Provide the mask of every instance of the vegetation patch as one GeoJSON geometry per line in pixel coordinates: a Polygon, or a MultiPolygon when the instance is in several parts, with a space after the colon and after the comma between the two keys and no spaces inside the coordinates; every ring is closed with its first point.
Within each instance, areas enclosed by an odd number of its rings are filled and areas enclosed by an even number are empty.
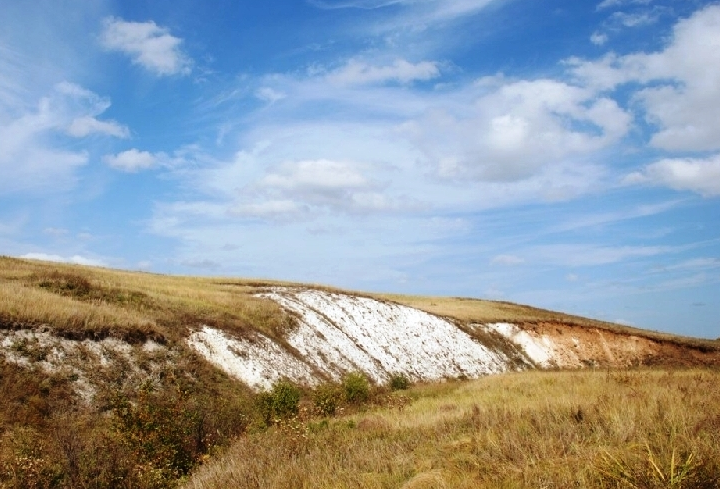
{"type": "Polygon", "coordinates": [[[328,424],[309,421],[292,430],[270,430],[243,437],[216,461],[199,468],[184,487],[202,489],[229,487],[270,488],[312,487],[321,488],[354,487],[360,488],[441,487],[464,488],[491,487],[686,488],[716,488],[720,483],[720,434],[719,425],[720,392],[714,388],[720,380],[720,373],[712,370],[638,370],[619,372],[528,372],[492,376],[475,381],[413,386],[409,392],[414,401],[402,409],[387,405],[330,420],[328,424]]]}

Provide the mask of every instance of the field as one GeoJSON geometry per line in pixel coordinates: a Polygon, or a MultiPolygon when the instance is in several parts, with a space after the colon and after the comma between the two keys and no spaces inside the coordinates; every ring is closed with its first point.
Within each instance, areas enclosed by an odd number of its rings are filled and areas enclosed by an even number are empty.
{"type": "Polygon", "coordinates": [[[210,489],[230,487],[267,488],[467,488],[485,487],[720,488],[720,376],[716,370],[640,370],[636,371],[530,372],[487,377],[476,381],[420,386],[402,394],[412,400],[406,405],[398,401],[391,407],[372,409],[331,420],[288,421],[265,432],[242,437],[226,454],[202,467],[183,487],[190,489],[210,489]]]}
{"type": "MultiPolygon", "coordinates": [[[[287,286],[345,292],[334,288],[255,279],[175,277],[0,257],[0,453],[0,488],[103,488],[338,487],[376,488],[489,487],[720,487],[720,432],[719,345],[717,341],[682,338],[514,304],[473,299],[349,293],[412,306],[448,318],[465,330],[473,323],[510,322],[569,341],[577,337],[591,346],[602,330],[611,348],[638,334],[651,349],[655,367],[512,373],[475,380],[416,385],[407,390],[392,390],[389,385],[366,386],[357,397],[352,383],[322,384],[315,389],[283,384],[277,393],[257,393],[226,375],[187,347],[186,338],[202,324],[241,337],[259,332],[281,343],[297,320],[272,301],[254,296],[270,287],[287,286]]],[[[616,367],[621,364],[621,348],[615,350],[616,367]]],[[[601,351],[587,354],[605,359],[601,351]]]]}

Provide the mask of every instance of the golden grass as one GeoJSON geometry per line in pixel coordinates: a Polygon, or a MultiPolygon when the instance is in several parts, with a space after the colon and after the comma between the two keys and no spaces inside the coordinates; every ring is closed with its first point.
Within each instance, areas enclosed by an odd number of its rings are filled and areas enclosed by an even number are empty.
{"type": "Polygon", "coordinates": [[[66,335],[104,336],[113,335],[132,340],[153,337],[157,339],[170,339],[184,336],[189,328],[196,328],[201,324],[208,324],[241,334],[249,329],[260,330],[271,336],[281,337],[284,330],[291,326],[290,320],[273,301],[257,298],[252,295],[258,290],[258,282],[208,278],[158,275],[0,257],[0,325],[15,327],[47,325],[66,335]]]}
{"type": "Polygon", "coordinates": [[[453,297],[427,297],[391,294],[371,294],[328,287],[267,280],[173,276],[0,257],[0,326],[26,327],[46,324],[65,334],[121,336],[130,340],[148,337],[171,339],[186,336],[188,329],[206,324],[241,334],[250,329],[258,330],[278,339],[294,324],[273,301],[257,298],[252,295],[270,286],[283,286],[317,288],[332,292],[345,292],[403,304],[464,323],[509,322],[531,324],[550,322],[605,329],[620,333],[641,335],[657,340],[706,349],[718,349],[718,341],[688,338],[642,330],[512,303],[453,297]],[[72,277],[89,282],[89,289],[81,294],[67,288],[63,280],[72,277]],[[48,281],[55,283],[46,287],[48,281]]]}
{"type": "Polygon", "coordinates": [[[378,409],[330,421],[290,424],[242,438],[226,454],[200,468],[183,487],[197,489],[233,487],[254,488],[392,488],[561,487],[720,488],[720,375],[717,371],[701,370],[673,371],[657,370],[624,372],[530,372],[489,377],[473,382],[417,387],[410,392],[416,400],[404,409],[378,409]]]}

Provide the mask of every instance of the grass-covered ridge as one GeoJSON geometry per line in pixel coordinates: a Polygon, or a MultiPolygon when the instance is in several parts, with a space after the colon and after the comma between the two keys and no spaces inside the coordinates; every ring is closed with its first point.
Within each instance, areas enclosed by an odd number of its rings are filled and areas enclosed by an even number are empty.
{"type": "Polygon", "coordinates": [[[287,316],[271,301],[256,298],[251,294],[262,285],[280,285],[280,283],[260,283],[249,281],[160,275],[0,257],[0,326],[20,328],[46,325],[65,336],[99,338],[111,336],[133,341],[150,338],[162,341],[179,338],[187,334],[187,328],[207,324],[240,334],[249,328],[257,329],[271,336],[279,336],[289,325],[287,316]]]}
{"type": "Polygon", "coordinates": [[[253,296],[260,290],[275,286],[312,287],[330,291],[362,295],[414,307],[436,315],[452,318],[460,325],[470,323],[510,322],[524,324],[557,323],[604,329],[629,334],[638,334],[661,341],[670,341],[702,348],[718,348],[718,342],[645,331],[609,323],[501,301],[445,297],[428,297],[388,294],[372,294],[326,287],[268,280],[173,276],[0,257],[0,328],[23,328],[46,325],[65,336],[99,338],[111,336],[133,341],[141,341],[148,338],[163,341],[186,336],[189,329],[205,324],[238,334],[253,329],[280,340],[285,331],[293,326],[291,318],[274,302],[253,296]]]}

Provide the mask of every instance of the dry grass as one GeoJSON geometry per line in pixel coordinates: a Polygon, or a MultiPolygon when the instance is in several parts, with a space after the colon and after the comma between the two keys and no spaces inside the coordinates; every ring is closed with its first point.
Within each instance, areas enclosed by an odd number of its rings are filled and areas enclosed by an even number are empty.
{"type": "Polygon", "coordinates": [[[233,487],[256,488],[472,488],[479,487],[720,488],[720,375],[715,371],[656,371],[563,373],[557,372],[532,372],[489,377],[473,382],[419,387],[410,392],[417,400],[403,410],[380,409],[326,422],[291,423],[263,433],[243,437],[225,455],[199,469],[184,487],[198,489],[233,487]]]}
{"type": "Polygon", "coordinates": [[[333,292],[345,292],[403,304],[456,320],[461,326],[468,323],[507,322],[533,324],[547,322],[605,329],[620,333],[641,335],[660,341],[706,349],[718,349],[718,341],[677,337],[505,302],[446,297],[427,297],[384,294],[370,294],[315,285],[311,286],[280,281],[172,276],[0,257],[0,327],[20,327],[48,325],[67,336],[102,337],[110,335],[133,341],[150,337],[158,340],[183,338],[189,329],[206,324],[239,334],[254,329],[281,340],[286,330],[294,326],[291,319],[272,301],[253,297],[254,293],[273,286],[310,287],[333,292]]]}
{"type": "Polygon", "coordinates": [[[0,327],[23,327],[45,325],[53,327],[58,333],[72,337],[102,337],[110,335],[133,341],[146,339],[171,340],[184,336],[188,329],[206,324],[241,334],[250,329],[256,329],[274,337],[282,337],[282,333],[293,324],[276,303],[251,295],[261,287],[275,284],[247,281],[158,275],[0,257],[0,327]]]}

